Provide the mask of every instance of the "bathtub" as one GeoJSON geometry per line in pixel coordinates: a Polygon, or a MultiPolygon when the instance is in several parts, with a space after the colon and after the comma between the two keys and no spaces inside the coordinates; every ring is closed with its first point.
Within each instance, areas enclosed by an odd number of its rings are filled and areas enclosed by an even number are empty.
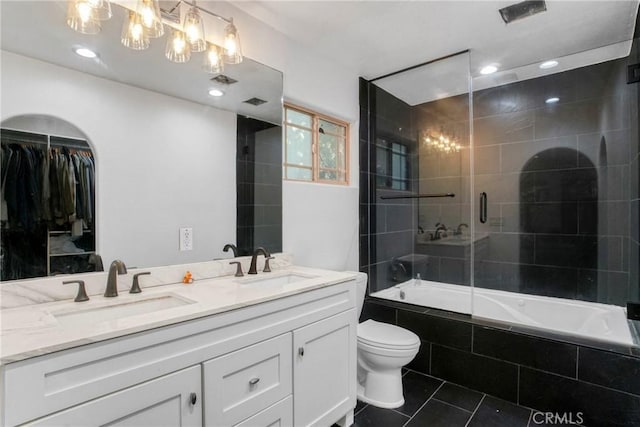
{"type": "Polygon", "coordinates": [[[374,293],[370,296],[466,314],[471,314],[475,318],[481,318],[512,323],[626,345],[634,345],[624,307],[550,297],[539,296],[478,288],[473,289],[472,299],[472,287],[414,279],[387,289],[374,293]]]}

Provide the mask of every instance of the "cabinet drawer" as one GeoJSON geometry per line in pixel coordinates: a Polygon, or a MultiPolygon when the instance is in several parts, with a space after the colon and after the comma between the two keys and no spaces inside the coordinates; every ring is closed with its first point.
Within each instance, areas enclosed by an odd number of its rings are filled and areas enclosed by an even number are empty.
{"type": "Polygon", "coordinates": [[[61,426],[108,426],[153,427],[170,426],[193,427],[202,426],[201,379],[201,369],[198,365],[100,398],[34,421],[25,425],[42,427],[61,426]]]}
{"type": "Polygon", "coordinates": [[[272,339],[265,341],[203,363],[205,411],[205,425],[229,426],[233,425],[266,408],[292,393],[292,362],[291,351],[292,341],[291,334],[287,333],[272,339]]]}
{"type": "Polygon", "coordinates": [[[246,420],[235,425],[234,427],[289,427],[293,425],[293,397],[290,396],[262,411],[246,420]]]}

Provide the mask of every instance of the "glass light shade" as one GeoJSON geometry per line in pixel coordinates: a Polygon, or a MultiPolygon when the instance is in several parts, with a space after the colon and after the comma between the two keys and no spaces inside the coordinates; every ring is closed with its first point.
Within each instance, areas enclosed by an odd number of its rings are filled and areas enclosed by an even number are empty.
{"type": "Polygon", "coordinates": [[[80,0],[71,0],[68,2],[67,21],[66,19],[67,25],[76,31],[85,34],[96,34],[100,32],[101,26],[99,21],[96,16],[95,10],[93,9],[88,1],[80,0]]]}
{"type": "Polygon", "coordinates": [[[148,48],[150,44],[149,38],[147,36],[142,23],[142,17],[133,11],[129,11],[128,15],[125,18],[121,35],[121,43],[128,48],[135,50],[143,50],[148,48]]]}
{"type": "Polygon", "coordinates": [[[207,49],[207,44],[205,40],[203,21],[197,8],[194,6],[188,10],[185,16],[183,29],[191,48],[191,52],[202,52],[207,49]]]}
{"type": "Polygon", "coordinates": [[[225,63],[232,64],[237,64],[241,63],[243,59],[242,55],[239,35],[237,30],[232,21],[225,27],[224,48],[224,55],[223,59],[225,63]]]}
{"type": "Polygon", "coordinates": [[[109,0],[84,0],[93,8],[95,15],[96,19],[101,20],[109,20],[112,16],[111,6],[109,0]]]}
{"type": "Polygon", "coordinates": [[[186,34],[179,30],[174,30],[171,36],[167,40],[165,55],[170,61],[178,63],[184,63],[190,61],[191,52],[190,45],[187,40],[186,34]]]}
{"type": "Polygon", "coordinates": [[[205,52],[204,59],[203,68],[206,72],[214,74],[218,74],[222,73],[224,69],[223,54],[223,49],[216,45],[212,44],[208,44],[207,52],[205,52]]]}
{"type": "Polygon", "coordinates": [[[161,15],[158,0],[138,0],[136,11],[141,17],[141,21],[148,38],[157,38],[164,35],[164,26],[161,19],[161,15]]]}

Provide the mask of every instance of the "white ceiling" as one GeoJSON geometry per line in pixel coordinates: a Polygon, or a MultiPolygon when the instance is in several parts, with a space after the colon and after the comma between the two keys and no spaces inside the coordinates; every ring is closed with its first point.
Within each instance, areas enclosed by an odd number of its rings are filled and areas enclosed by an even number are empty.
{"type": "MultiPolygon", "coordinates": [[[[241,64],[225,66],[224,74],[239,81],[233,85],[223,86],[209,80],[214,76],[202,71],[203,53],[193,53],[190,62],[183,64],[176,64],[167,60],[164,55],[167,36],[157,39],[152,39],[150,48],[143,51],[133,51],[121,45],[120,35],[126,10],[119,6],[112,4],[113,17],[102,24],[102,31],[97,35],[86,35],[75,32],[65,25],[66,1],[12,1],[2,0],[0,4],[2,13],[0,31],[2,49],[112,80],[245,115],[278,124],[282,122],[282,73],[247,58],[241,64]],[[71,50],[77,46],[87,47],[99,53],[99,58],[92,60],[80,57],[71,50]],[[214,98],[208,95],[208,90],[219,86],[225,93],[224,97],[214,98]],[[267,103],[257,106],[242,102],[253,97],[264,99],[267,103]]],[[[219,27],[220,21],[214,20],[219,27]]]]}
{"type": "Polygon", "coordinates": [[[234,5],[303,44],[311,47],[328,59],[337,61],[355,70],[362,76],[369,79],[467,49],[471,50],[471,70],[474,75],[487,63],[497,64],[502,69],[516,68],[551,58],[557,58],[632,39],[639,0],[611,1],[571,1],[547,0],[547,11],[506,25],[497,10],[520,0],[496,1],[360,1],[239,1],[234,5]]]}
{"type": "MultiPolygon", "coordinates": [[[[410,0],[388,1],[268,1],[235,1],[233,5],[310,48],[329,61],[341,63],[361,76],[370,79],[430,60],[467,49],[475,89],[533,77],[541,73],[534,64],[550,58],[563,58],[561,66],[544,73],[561,71],[626,55],[634,29],[639,0],[611,1],[569,1],[547,0],[547,12],[506,25],[497,10],[518,1],[422,1],[410,0]],[[478,69],[487,64],[497,64],[501,71],[492,77],[478,77],[478,69]]],[[[249,60],[238,66],[228,66],[224,73],[242,82],[228,88],[225,97],[214,99],[206,94],[213,85],[200,69],[201,55],[196,53],[189,64],[170,64],[164,57],[164,39],[152,40],[151,49],[136,53],[120,45],[119,39],[123,16],[120,7],[114,5],[115,17],[104,24],[102,33],[97,36],[86,36],[74,32],[64,25],[65,1],[2,1],[1,48],[92,74],[273,122],[280,122],[282,73],[249,60]],[[99,50],[100,60],[87,61],[72,54],[71,47],[80,44],[99,50]],[[257,108],[241,102],[254,96],[270,101],[257,108]]],[[[464,92],[468,86],[459,60],[453,60],[448,67],[434,65],[377,83],[412,105],[464,92]]],[[[197,3],[202,7],[215,10],[215,1],[202,0],[197,3]]],[[[165,0],[166,5],[178,0],[165,0]]]]}

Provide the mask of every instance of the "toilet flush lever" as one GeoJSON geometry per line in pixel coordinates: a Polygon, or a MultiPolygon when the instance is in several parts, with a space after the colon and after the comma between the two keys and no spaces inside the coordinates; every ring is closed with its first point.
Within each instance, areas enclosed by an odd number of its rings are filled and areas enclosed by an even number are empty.
{"type": "Polygon", "coordinates": [[[300,357],[304,356],[304,347],[299,347],[298,352],[299,356],[302,356],[300,357]]]}

